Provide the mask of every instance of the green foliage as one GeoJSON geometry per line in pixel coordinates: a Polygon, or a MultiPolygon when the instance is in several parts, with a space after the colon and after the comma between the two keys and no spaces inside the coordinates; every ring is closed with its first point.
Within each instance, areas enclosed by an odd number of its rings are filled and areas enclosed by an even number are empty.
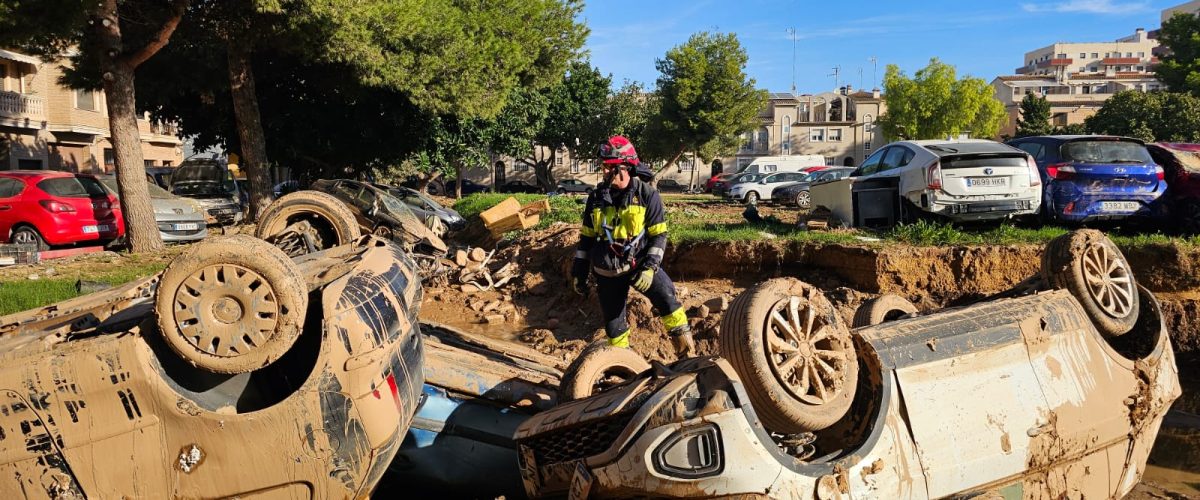
{"type": "Polygon", "coordinates": [[[1190,142],[1200,141],[1200,99],[1189,94],[1172,92],[1155,92],[1123,91],[1115,94],[1107,100],[1098,112],[1085,121],[1088,130],[1093,133],[1127,136],[1147,141],[1190,142]]]}
{"type": "Polygon", "coordinates": [[[956,69],[934,58],[911,79],[895,65],[889,65],[885,73],[884,88],[887,112],[877,120],[885,136],[891,139],[935,139],[967,133],[974,137],[994,137],[1005,119],[1004,107],[994,96],[994,90],[984,80],[971,77],[957,78],[956,69]]]}
{"type": "Polygon", "coordinates": [[[551,205],[551,210],[540,215],[539,224],[532,229],[542,229],[556,222],[579,223],[584,205],[580,202],[584,199],[571,196],[551,196],[534,194],[475,193],[458,200],[452,208],[465,218],[469,219],[511,197],[515,198],[522,204],[549,198],[551,205]]]}
{"type": "Polygon", "coordinates": [[[1033,244],[1045,243],[1057,236],[1067,233],[1066,229],[1055,227],[1046,227],[1035,229],[1018,227],[1006,222],[994,227],[982,229],[964,229],[945,222],[931,222],[922,220],[915,223],[898,225],[880,234],[885,240],[901,242],[917,246],[967,244],[991,244],[1002,245],[1028,243],[1033,244]]]}
{"type": "Polygon", "coordinates": [[[763,109],[767,98],[766,91],[754,89],[755,81],[744,72],[748,57],[735,35],[702,32],[693,35],[687,42],[668,51],[665,57],[655,63],[661,75],[657,80],[658,94],[661,101],[660,112],[649,126],[648,137],[653,142],[638,146],[656,152],[670,152],[661,156],[673,159],[684,152],[702,150],[710,154],[737,144],[739,135],[756,127],[758,113],[763,109]]]}
{"type": "Polygon", "coordinates": [[[52,304],[80,296],[75,287],[76,280],[92,281],[106,283],[114,286],[155,274],[165,268],[166,264],[158,262],[120,266],[97,266],[94,271],[81,273],[77,276],[37,280],[28,280],[0,282],[0,315],[6,315],[52,304]]]}
{"type": "Polygon", "coordinates": [[[1155,69],[1158,78],[1173,92],[1186,92],[1200,97],[1200,16],[1192,14],[1178,13],[1163,23],[1158,38],[1160,45],[1168,49],[1155,69]]]}
{"type": "Polygon", "coordinates": [[[1052,127],[1050,123],[1051,109],[1049,102],[1045,97],[1031,93],[1025,95],[1020,104],[1020,117],[1017,122],[1016,137],[1022,137],[1046,135],[1052,133],[1052,127]]]}
{"type": "Polygon", "coordinates": [[[536,137],[537,143],[552,149],[564,146],[590,156],[597,144],[612,134],[604,127],[605,113],[609,106],[609,96],[612,77],[604,75],[586,61],[574,61],[560,82],[549,89],[547,117],[536,137]]]}

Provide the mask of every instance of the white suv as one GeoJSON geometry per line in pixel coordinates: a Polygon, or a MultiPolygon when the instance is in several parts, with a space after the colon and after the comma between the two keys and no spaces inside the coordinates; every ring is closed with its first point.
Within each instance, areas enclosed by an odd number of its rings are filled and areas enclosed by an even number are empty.
{"type": "Polygon", "coordinates": [[[895,142],[875,152],[852,174],[858,183],[864,180],[885,180],[889,177],[898,178],[899,193],[907,209],[915,208],[959,221],[996,219],[1037,213],[1041,202],[1041,181],[1035,161],[1024,151],[993,141],[968,139],[964,140],[928,140],[895,142]]]}

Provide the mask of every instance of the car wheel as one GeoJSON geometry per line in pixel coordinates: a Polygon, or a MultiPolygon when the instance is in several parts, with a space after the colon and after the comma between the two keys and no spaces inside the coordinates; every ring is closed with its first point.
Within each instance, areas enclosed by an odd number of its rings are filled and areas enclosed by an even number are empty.
{"type": "Polygon", "coordinates": [[[38,251],[42,251],[49,250],[49,246],[36,229],[30,226],[20,226],[13,229],[9,241],[14,244],[35,246],[38,251]]]}
{"type": "Polygon", "coordinates": [[[744,382],[750,399],[767,429],[776,433],[791,434],[821,430],[835,423],[845,415],[852,403],[857,383],[859,366],[855,349],[850,333],[833,306],[817,288],[794,279],[780,278],[760,283],[738,296],[722,320],[720,328],[721,352],[744,382]]]}
{"type": "Polygon", "coordinates": [[[632,379],[641,373],[651,368],[649,363],[633,350],[609,345],[605,342],[596,342],[586,347],[564,372],[558,393],[559,403],[586,398],[632,379]]]}
{"type": "Polygon", "coordinates": [[[915,306],[905,298],[892,294],[887,294],[865,301],[856,311],[853,321],[853,328],[872,326],[899,319],[918,312],[915,306]]]}
{"type": "Polygon", "coordinates": [[[809,191],[804,190],[797,193],[795,197],[795,203],[798,207],[803,209],[807,209],[811,207],[811,196],[809,191]]]}
{"type": "Polygon", "coordinates": [[[749,204],[753,203],[757,203],[759,199],[758,193],[754,191],[750,191],[745,195],[744,199],[745,203],[749,204]]]}
{"type": "Polygon", "coordinates": [[[281,250],[261,240],[241,235],[196,244],[169,264],[162,274],[155,297],[155,312],[159,329],[170,349],[191,364],[207,371],[226,374],[246,373],[266,366],[285,354],[298,338],[304,322],[308,300],[306,283],[296,264],[281,250]]]}
{"type": "Polygon", "coordinates": [[[344,203],[332,195],[318,191],[304,190],[285,195],[271,204],[260,218],[254,235],[279,247],[288,255],[293,257],[349,243],[361,237],[361,229],[354,215],[344,203]]]}
{"type": "Polygon", "coordinates": [[[1054,239],[1046,246],[1042,259],[1042,275],[1048,287],[1068,290],[1079,302],[1100,333],[1107,337],[1115,337],[1127,333],[1135,326],[1139,313],[1139,294],[1135,278],[1129,263],[1119,249],[1101,231],[1086,229],[1072,232],[1054,239]]]}

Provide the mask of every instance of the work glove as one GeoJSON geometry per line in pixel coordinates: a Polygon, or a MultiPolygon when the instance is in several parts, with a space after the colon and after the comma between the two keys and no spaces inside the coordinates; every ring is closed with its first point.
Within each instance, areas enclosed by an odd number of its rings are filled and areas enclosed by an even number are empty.
{"type": "Polygon", "coordinates": [[[654,276],[656,269],[652,267],[644,267],[635,277],[632,283],[632,287],[640,292],[644,293],[648,291],[653,282],[654,276]]]}
{"type": "Polygon", "coordinates": [[[573,263],[571,275],[572,275],[572,289],[576,294],[587,297],[589,290],[587,280],[590,269],[590,264],[588,260],[580,258],[576,258],[573,263]]]}

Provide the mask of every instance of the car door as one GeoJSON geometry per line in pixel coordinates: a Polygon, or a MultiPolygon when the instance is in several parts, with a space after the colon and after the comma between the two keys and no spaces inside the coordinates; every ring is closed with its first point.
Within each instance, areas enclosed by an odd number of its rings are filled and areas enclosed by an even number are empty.
{"type": "Polygon", "coordinates": [[[1009,144],[1028,153],[1034,158],[1038,166],[1039,174],[1044,186],[1050,181],[1047,175],[1045,166],[1055,158],[1050,152],[1046,145],[1037,141],[1030,140],[1022,142],[1009,144]]]}
{"type": "Polygon", "coordinates": [[[912,150],[905,146],[901,145],[897,145],[888,148],[887,152],[880,163],[879,169],[876,177],[894,177],[899,176],[903,168],[907,167],[916,154],[912,150]]]}
{"type": "Polygon", "coordinates": [[[788,172],[775,175],[771,183],[766,186],[769,195],[764,198],[773,198],[777,190],[794,183],[804,177],[805,174],[788,172]]]}
{"type": "Polygon", "coordinates": [[[6,241],[13,225],[17,222],[20,215],[20,195],[24,189],[24,184],[20,179],[5,177],[0,177],[0,235],[1,241],[6,241]]]}
{"type": "Polygon", "coordinates": [[[890,146],[877,151],[866,159],[851,175],[853,177],[869,177],[879,172],[882,160],[891,148],[890,146]]]}

